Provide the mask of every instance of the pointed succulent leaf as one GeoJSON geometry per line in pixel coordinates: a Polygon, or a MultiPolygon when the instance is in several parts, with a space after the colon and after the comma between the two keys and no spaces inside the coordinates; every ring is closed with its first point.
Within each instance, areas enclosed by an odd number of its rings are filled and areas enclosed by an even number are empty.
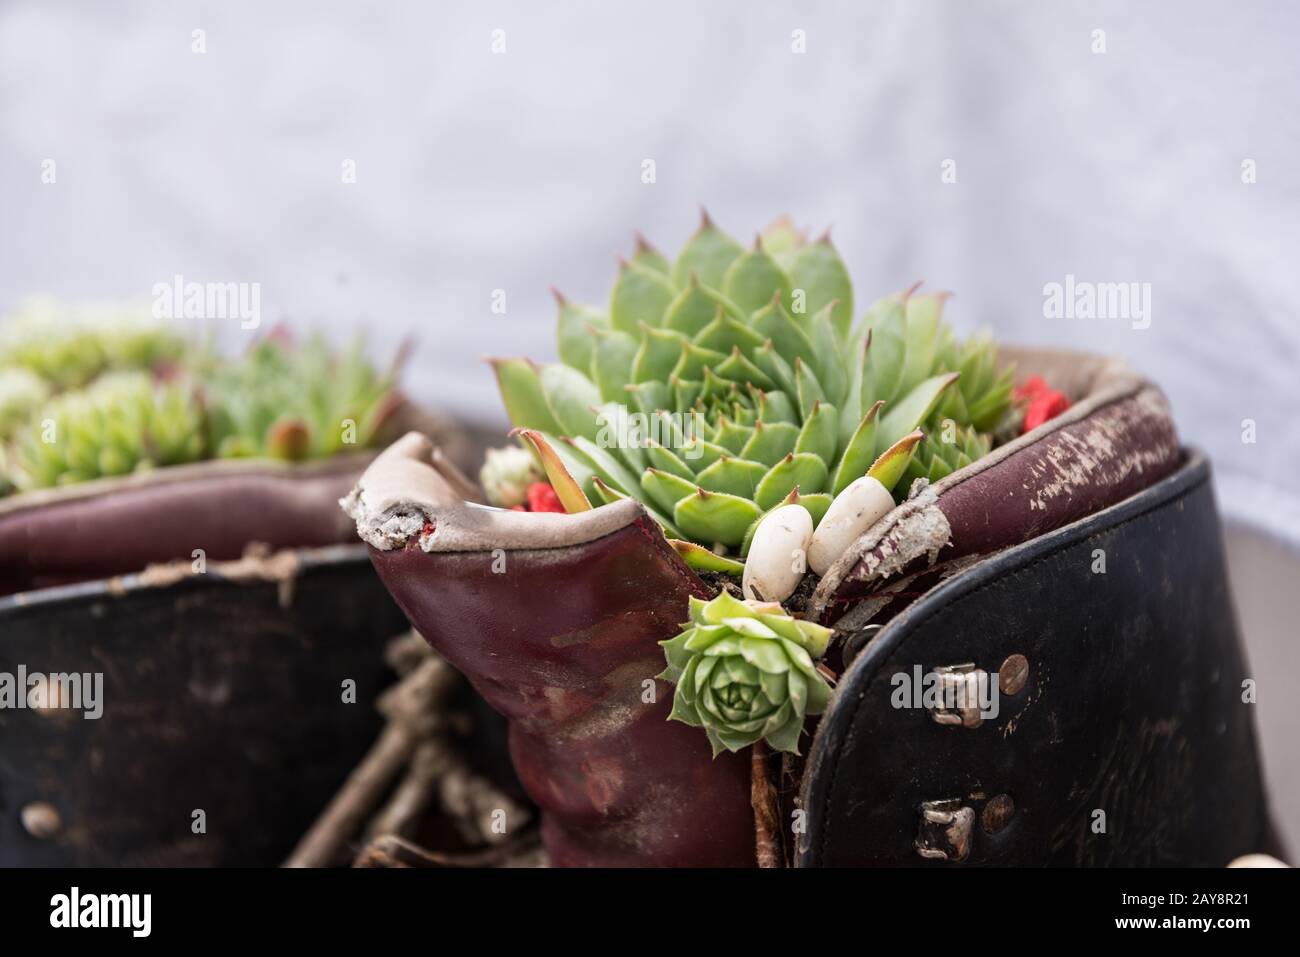
{"type": "Polygon", "coordinates": [[[636,383],[654,381],[661,384],[666,381],[677,363],[687,339],[682,333],[671,329],[657,328],[642,324],[640,342],[631,370],[631,380],[636,383]]]}
{"type": "MultiPolygon", "coordinates": [[[[868,318],[871,337],[871,344],[868,356],[868,373],[863,387],[869,387],[874,398],[880,398],[891,404],[898,391],[903,376],[907,345],[904,327],[904,311],[901,301],[895,298],[879,301],[872,309],[868,318]]],[[[864,403],[867,397],[864,391],[864,403]]]]}
{"type": "Polygon", "coordinates": [[[660,325],[667,309],[676,295],[676,291],[666,277],[656,271],[634,263],[625,262],[620,265],[620,273],[612,292],[609,311],[610,323],[614,328],[635,336],[642,323],[656,327],[660,325]]]}
{"type": "Polygon", "coordinates": [[[861,420],[837,466],[831,485],[832,494],[837,495],[853,481],[866,473],[877,456],[876,450],[876,422],[878,414],[883,404],[883,400],[878,400],[861,420]]]}
{"type": "Polygon", "coordinates": [[[807,361],[815,354],[814,343],[805,327],[792,318],[778,294],[771,297],[767,303],[753,315],[750,321],[754,331],[766,339],[770,339],[778,355],[791,367],[800,359],[807,361]]]}
{"type": "Polygon", "coordinates": [[[853,304],[852,287],[847,269],[831,242],[828,234],[821,239],[799,250],[790,267],[790,280],[793,288],[804,290],[806,298],[806,313],[813,316],[821,309],[834,303],[831,319],[835,330],[841,338],[847,337],[853,318],[853,304]]]}
{"type": "Polygon", "coordinates": [[[738,455],[747,443],[751,433],[751,429],[740,425],[724,417],[719,419],[718,428],[713,439],[714,443],[727,449],[732,455],[738,455]]]}
{"type": "Polygon", "coordinates": [[[830,401],[838,406],[843,403],[849,382],[849,371],[846,367],[843,354],[844,344],[839,334],[832,325],[830,304],[815,313],[810,324],[815,353],[813,359],[818,377],[830,401]]]}
{"type": "Polygon", "coordinates": [[[669,543],[689,567],[697,571],[718,572],[740,577],[744,571],[744,563],[720,556],[698,544],[677,539],[670,539],[669,543]]]}
{"type": "Polygon", "coordinates": [[[739,599],[728,592],[723,591],[702,606],[700,623],[707,625],[720,625],[725,619],[741,617],[756,617],[760,613],[754,606],[739,599]]]}
{"type": "Polygon", "coordinates": [[[762,247],[761,243],[756,243],[755,248],[743,254],[730,265],[724,278],[723,293],[746,314],[750,314],[770,303],[775,293],[779,294],[782,302],[788,301],[790,285],[789,279],[776,262],[762,247]]]}
{"type": "Polygon", "coordinates": [[[817,403],[826,401],[826,396],[816,375],[808,364],[798,361],[795,366],[796,389],[800,413],[805,418],[811,415],[817,403]]]}
{"type": "Polygon", "coordinates": [[[752,362],[744,356],[739,347],[735,347],[727,358],[715,370],[719,376],[733,382],[751,385],[760,389],[773,389],[777,384],[752,362]]]}
{"type": "Polygon", "coordinates": [[[631,372],[639,347],[637,339],[629,333],[611,329],[597,329],[592,362],[593,380],[597,386],[601,399],[605,402],[623,403],[627,398],[625,386],[632,381],[631,372]]]}
{"type": "Polygon", "coordinates": [[[793,391],[774,391],[763,393],[761,402],[762,420],[769,423],[780,423],[797,424],[800,420],[799,410],[795,407],[795,399],[791,398],[793,391]]]}
{"type": "Polygon", "coordinates": [[[650,380],[626,386],[626,400],[636,411],[645,415],[649,415],[668,407],[672,404],[672,397],[670,389],[664,382],[657,380],[650,380]]]}
{"type": "Polygon", "coordinates": [[[654,468],[674,475],[688,481],[694,481],[694,473],[676,452],[666,448],[656,442],[651,442],[646,449],[646,458],[650,465],[654,468]]]}
{"type": "Polygon", "coordinates": [[[766,510],[775,506],[795,488],[820,491],[825,485],[827,477],[827,467],[823,460],[814,455],[805,453],[797,454],[793,453],[771,468],[760,482],[755,492],[755,501],[760,509],[766,510]]]}
{"type": "MultiPolygon", "coordinates": [[[[653,468],[648,468],[641,476],[640,484],[645,493],[661,508],[670,515],[674,514],[677,503],[697,493],[697,486],[692,482],[666,472],[662,472],[653,468]]],[[[674,522],[680,525],[674,517],[674,522]]],[[[691,535],[689,529],[686,534],[691,535]]]]}
{"type": "Polygon", "coordinates": [[[914,294],[907,297],[905,304],[905,328],[906,354],[899,389],[900,393],[907,393],[925,378],[933,369],[940,342],[941,319],[942,309],[948,294],[914,294]]]}
{"type": "Polygon", "coordinates": [[[805,420],[794,449],[795,453],[809,453],[828,463],[833,462],[836,450],[838,419],[834,405],[820,402],[814,404],[812,412],[805,420]]]}
{"type": "Polygon", "coordinates": [[[637,265],[651,270],[667,277],[671,268],[670,264],[662,254],[638,232],[635,236],[636,244],[636,249],[631,261],[637,265]]]}
{"type": "Polygon", "coordinates": [[[630,498],[637,500],[647,512],[662,528],[664,532],[670,539],[680,537],[681,533],[674,526],[656,506],[653,502],[648,501],[648,496],[626,495],[614,489],[606,483],[598,475],[592,477],[591,482],[595,498],[599,500],[600,504],[610,504],[630,498]]]}
{"type": "Polygon", "coordinates": [[[798,503],[811,513],[815,527],[825,515],[833,500],[832,495],[824,492],[801,495],[798,503]]]}
{"type": "MultiPolygon", "coordinates": [[[[751,353],[752,360],[765,374],[769,379],[777,384],[780,395],[787,398],[795,392],[794,368],[776,350],[772,340],[768,338],[763,347],[751,353]]],[[[793,413],[793,403],[789,403],[791,415],[793,413]]]]}
{"type": "Polygon", "coordinates": [[[700,228],[687,243],[672,268],[672,280],[678,288],[686,287],[691,271],[697,274],[702,284],[714,290],[722,290],[725,273],[730,265],[744,253],[743,247],[736,240],[719,230],[704,212],[700,228]]]}
{"type": "Polygon", "coordinates": [[[590,464],[594,473],[605,481],[626,494],[634,495],[639,486],[639,481],[618,457],[596,443],[583,437],[574,437],[563,441],[584,457],[590,464]]]}
{"type": "Polygon", "coordinates": [[[538,431],[527,429],[519,429],[515,432],[530,445],[538,455],[550,483],[567,513],[572,513],[590,510],[592,507],[580,484],[571,473],[552,444],[538,431]]]}
{"type": "Polygon", "coordinates": [[[631,497],[609,485],[597,475],[592,477],[592,482],[595,493],[595,498],[599,499],[599,504],[606,505],[627,499],[631,497]]]}
{"type": "Polygon", "coordinates": [[[769,467],[774,465],[794,450],[801,433],[800,429],[787,422],[777,422],[769,423],[761,421],[755,425],[752,435],[740,453],[742,458],[760,462],[769,467]]]}
{"type": "Polygon", "coordinates": [[[716,366],[725,360],[726,354],[697,345],[691,342],[687,342],[683,345],[681,354],[676,365],[670,374],[674,377],[683,380],[701,380],[704,375],[704,370],[716,366]]]}
{"type": "Polygon", "coordinates": [[[768,470],[763,464],[741,458],[723,457],[698,473],[696,480],[699,486],[709,491],[724,492],[746,498],[752,498],[756,487],[768,470]]]}
{"type": "Polygon", "coordinates": [[[867,357],[871,335],[870,330],[866,330],[861,339],[854,337],[848,345],[848,380],[843,404],[840,409],[839,424],[839,450],[842,455],[846,450],[860,424],[865,409],[862,396],[867,357]]]}
{"type": "Polygon", "coordinates": [[[587,375],[591,374],[594,346],[593,327],[600,328],[608,326],[608,318],[599,310],[593,307],[568,301],[558,291],[554,291],[559,309],[557,324],[558,351],[561,361],[587,375]]]}
{"type": "Polygon", "coordinates": [[[689,463],[691,468],[697,471],[706,468],[721,457],[732,454],[730,450],[697,436],[684,443],[678,450],[680,458],[689,463]]]}
{"type": "Polygon", "coordinates": [[[737,348],[749,351],[759,348],[764,344],[764,337],[734,316],[719,310],[712,321],[691,340],[697,345],[725,355],[737,348]]]}
{"type": "Polygon", "coordinates": [[[719,312],[739,316],[739,309],[719,293],[703,284],[696,273],[692,273],[685,286],[669,305],[664,318],[664,328],[679,332],[689,337],[695,336],[715,319],[719,312]]]}
{"type": "Polygon", "coordinates": [[[937,482],[953,472],[953,468],[942,459],[936,456],[931,462],[927,477],[931,483],[937,482]]]}
{"type": "Polygon", "coordinates": [[[700,490],[677,502],[673,514],[674,521],[691,539],[702,542],[715,542],[729,546],[739,545],[749,524],[759,515],[761,510],[753,501],[724,493],[700,490]]]}
{"type": "Polygon", "coordinates": [[[538,366],[525,358],[488,359],[493,368],[507,413],[512,425],[523,428],[531,428],[553,433],[563,431],[550,410],[543,391],[538,366]]]}
{"type": "Polygon", "coordinates": [[[804,233],[798,229],[789,215],[784,215],[765,227],[760,235],[763,248],[780,263],[784,264],[792,260],[806,243],[804,233]]]}
{"type": "Polygon", "coordinates": [[[932,377],[918,384],[892,407],[886,406],[881,417],[876,438],[876,449],[880,453],[926,421],[937,404],[944,391],[958,379],[958,373],[948,373],[932,377]]]}
{"type": "Polygon", "coordinates": [[[560,434],[594,439],[598,433],[599,427],[594,409],[601,401],[599,390],[586,376],[567,365],[552,363],[542,367],[539,376],[547,404],[560,428],[560,434]]]}
{"type": "Polygon", "coordinates": [[[866,473],[879,481],[886,490],[892,491],[904,473],[917,445],[924,437],[924,433],[917,431],[901,438],[883,452],[866,473]]]}

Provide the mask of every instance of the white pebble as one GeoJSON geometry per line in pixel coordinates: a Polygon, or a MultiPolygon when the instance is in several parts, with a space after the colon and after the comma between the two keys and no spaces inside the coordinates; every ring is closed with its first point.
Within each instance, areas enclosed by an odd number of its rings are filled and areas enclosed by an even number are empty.
{"type": "Polygon", "coordinates": [[[806,570],[806,555],[813,532],[812,517],[803,506],[791,504],[778,507],[764,517],[755,532],[746,561],[742,583],[745,599],[781,602],[790,596],[798,586],[806,570]]]}
{"type": "Polygon", "coordinates": [[[819,576],[823,576],[840,556],[862,535],[894,507],[893,496],[876,478],[864,475],[851,483],[836,496],[817,527],[808,550],[809,567],[819,576]]]}

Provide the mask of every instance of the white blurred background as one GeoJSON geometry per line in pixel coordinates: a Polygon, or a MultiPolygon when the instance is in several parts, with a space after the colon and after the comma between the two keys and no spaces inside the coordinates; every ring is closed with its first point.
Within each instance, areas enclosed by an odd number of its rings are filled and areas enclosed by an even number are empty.
{"type": "MultiPolygon", "coordinates": [[[[572,298],[602,303],[635,228],[671,254],[688,237],[704,203],[719,224],[745,239],[782,212],[817,231],[831,224],[862,304],[920,279],[957,292],[948,312],[962,330],[987,324],[1002,340],[1122,353],[1167,388],[1185,439],[1211,453],[1230,530],[1235,584],[1257,671],[1270,774],[1293,836],[1300,838],[1300,755],[1295,754],[1300,537],[1300,270],[1300,59],[1300,7],[1282,2],[757,2],[750,0],[543,3],[89,2],[8,1],[0,11],[0,313],[30,294],[149,300],[151,287],[181,273],[187,280],[260,282],[264,327],[280,319],[345,335],[362,328],[379,357],[412,332],[420,343],[407,377],[414,396],[466,418],[504,423],[484,353],[554,357],[552,282],[572,298]],[[1136,331],[1127,320],[1045,320],[1042,287],[1070,275],[1086,281],[1151,283],[1151,327],[1136,331]],[[506,290],[507,314],[490,311],[494,289],[506,290]],[[656,183],[641,182],[643,160],[655,160],[656,183]],[[1256,443],[1242,443],[1244,419],[1255,421],[1256,443]],[[956,183],[941,181],[944,161],[955,163],[956,183]],[[42,182],[45,161],[55,161],[56,182],[42,182]],[[342,182],[350,159],[357,182],[342,182]]],[[[232,321],[221,332],[234,347],[244,335],[232,321]]]]}

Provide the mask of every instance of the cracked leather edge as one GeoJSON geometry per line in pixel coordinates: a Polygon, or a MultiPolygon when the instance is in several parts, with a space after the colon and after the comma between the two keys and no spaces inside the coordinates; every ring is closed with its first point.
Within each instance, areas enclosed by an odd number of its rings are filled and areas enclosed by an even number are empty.
{"type": "Polygon", "coordinates": [[[649,514],[638,502],[628,499],[579,513],[521,512],[491,508],[465,501],[450,477],[436,469],[434,444],[421,433],[409,432],[379,455],[361,476],[353,490],[339,502],[344,512],[355,521],[359,537],[381,552],[404,547],[416,538],[425,552],[471,552],[475,551],[553,549],[586,544],[636,523],[649,514]]]}

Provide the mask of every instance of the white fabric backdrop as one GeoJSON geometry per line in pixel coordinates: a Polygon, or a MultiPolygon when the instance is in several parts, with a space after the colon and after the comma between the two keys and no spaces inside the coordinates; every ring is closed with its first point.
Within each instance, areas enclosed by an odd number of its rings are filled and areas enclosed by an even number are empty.
{"type": "Polygon", "coordinates": [[[565,3],[71,3],[15,0],[0,8],[0,311],[30,293],[147,299],[153,283],[171,279],[261,282],[264,318],[366,331],[378,353],[414,331],[422,343],[410,370],[413,393],[463,414],[501,418],[484,353],[553,355],[551,282],[573,297],[602,302],[634,227],[670,251],[687,237],[704,202],[720,224],[746,237],[782,211],[817,230],[832,223],[862,303],[920,278],[957,292],[950,314],[966,330],[986,323],[1004,340],[1124,353],[1167,387],[1185,437],[1213,453],[1224,510],[1300,544],[1299,282],[1300,169],[1297,165],[1300,10],[1280,2],[1016,3],[569,2],[565,3]],[[1065,278],[1151,283],[1152,325],[1043,318],[1043,285],[1065,278]],[[507,290],[507,315],[489,311],[495,288],[507,290]],[[657,161],[657,183],[639,181],[644,158],[657,161]],[[1242,444],[1241,421],[1255,419],[1258,442],[1242,444]],[[41,183],[43,160],[57,161],[57,183],[41,183]],[[343,160],[356,160],[357,183],[341,183],[343,160]],[[941,183],[943,160],[956,161],[957,183],[941,183]],[[1241,183],[1244,159],[1257,163],[1257,183],[1241,183]],[[192,30],[205,30],[206,54],[192,53],[192,30]],[[506,53],[491,52],[493,29],[505,30],[506,53]],[[805,30],[807,53],[792,53],[793,30],[805,30]],[[1105,30],[1106,53],[1093,53],[1096,29],[1105,30]]]}

